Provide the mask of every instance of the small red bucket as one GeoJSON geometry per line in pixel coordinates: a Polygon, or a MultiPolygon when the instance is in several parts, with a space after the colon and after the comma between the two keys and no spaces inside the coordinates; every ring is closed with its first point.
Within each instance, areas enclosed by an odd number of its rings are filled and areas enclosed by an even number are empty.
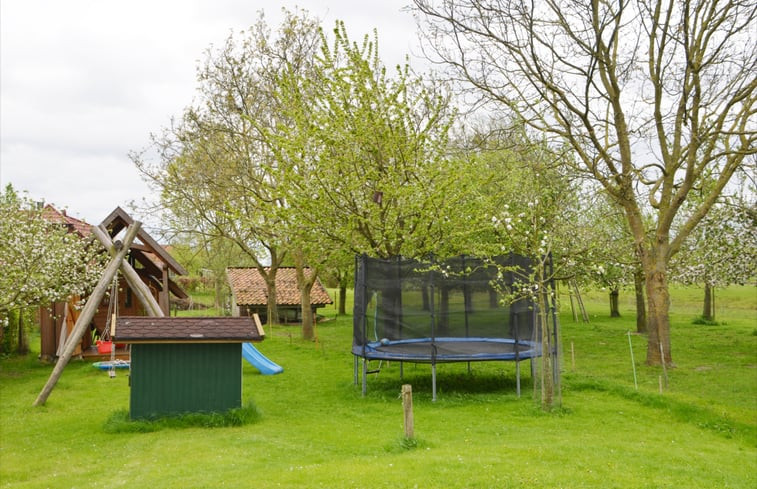
{"type": "Polygon", "coordinates": [[[103,354],[110,353],[112,349],[113,345],[112,341],[107,341],[97,340],[96,342],[98,353],[103,354]]]}

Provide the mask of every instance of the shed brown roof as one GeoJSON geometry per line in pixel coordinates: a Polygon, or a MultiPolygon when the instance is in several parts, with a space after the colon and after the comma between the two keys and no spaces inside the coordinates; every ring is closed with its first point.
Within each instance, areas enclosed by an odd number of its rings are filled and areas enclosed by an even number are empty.
{"type": "Polygon", "coordinates": [[[113,337],[115,341],[127,343],[190,342],[239,342],[262,341],[264,337],[263,331],[259,330],[251,317],[158,317],[136,316],[125,316],[117,318],[116,327],[113,337]]]}
{"type": "MultiPolygon", "coordinates": [[[[267,290],[264,280],[256,268],[227,268],[227,274],[229,283],[238,305],[253,305],[262,306],[267,304],[267,290]]],[[[296,269],[292,267],[281,267],[277,270],[276,281],[277,304],[296,306],[301,303],[299,290],[297,286],[296,269]]],[[[320,306],[332,304],[332,300],[320,280],[317,279],[311,291],[311,305],[320,306]]],[[[306,267],[305,272],[309,276],[313,271],[306,267]]]]}

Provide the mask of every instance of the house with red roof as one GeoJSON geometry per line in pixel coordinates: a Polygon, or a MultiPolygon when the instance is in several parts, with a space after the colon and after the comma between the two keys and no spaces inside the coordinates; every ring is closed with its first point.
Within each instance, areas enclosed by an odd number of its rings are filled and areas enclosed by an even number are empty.
{"type": "MultiPolygon", "coordinates": [[[[258,313],[262,321],[266,321],[268,296],[266,284],[261,275],[256,268],[231,267],[226,270],[232,297],[232,316],[251,316],[258,313]]],[[[292,267],[279,267],[276,274],[276,289],[277,305],[281,321],[286,323],[301,322],[301,298],[296,275],[296,269],[292,267]]],[[[320,280],[316,279],[311,291],[311,308],[315,316],[317,309],[333,303],[328,293],[320,280]]],[[[308,275],[312,274],[312,269],[306,268],[304,274],[308,275]]]]}

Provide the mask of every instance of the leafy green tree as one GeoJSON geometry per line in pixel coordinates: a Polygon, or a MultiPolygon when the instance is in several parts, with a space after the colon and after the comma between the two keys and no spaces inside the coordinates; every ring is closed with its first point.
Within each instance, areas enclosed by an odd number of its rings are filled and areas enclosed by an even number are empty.
{"type": "MultiPolygon", "coordinates": [[[[0,303],[0,345],[3,344],[2,337],[9,326],[9,316],[13,310],[15,318],[23,317],[22,311],[33,306],[48,305],[53,302],[67,300],[72,296],[84,296],[97,281],[103,269],[102,261],[99,247],[91,245],[89,241],[69,231],[66,226],[50,222],[43,217],[41,209],[25,195],[19,195],[9,184],[0,195],[0,303]]],[[[23,323],[19,318],[18,343],[22,351],[27,344],[23,323]]]]}
{"type": "Polygon", "coordinates": [[[531,297],[537,305],[543,350],[539,380],[542,407],[548,409],[561,402],[558,359],[559,329],[555,314],[554,281],[568,274],[586,252],[585,230],[581,226],[580,187],[563,173],[559,161],[564,156],[553,152],[545,145],[531,143],[522,135],[514,140],[520,143],[519,151],[501,151],[481,155],[493,177],[489,186],[483,186],[480,198],[481,206],[489,217],[489,226],[480,226],[484,233],[468,243],[478,256],[492,256],[511,251],[530,259],[533,267],[529,270],[501,270],[518,274],[523,287],[513,290],[501,290],[505,300],[525,296],[531,297]]]}
{"type": "Polygon", "coordinates": [[[236,245],[229,240],[221,238],[208,239],[203,235],[192,234],[175,235],[171,240],[171,254],[189,271],[189,276],[178,278],[181,285],[189,292],[194,292],[199,288],[206,292],[209,287],[214,293],[214,301],[216,309],[224,308],[229,292],[226,273],[226,269],[231,266],[239,267],[254,266],[247,255],[236,245]]]}
{"type": "MultiPolygon", "coordinates": [[[[280,189],[279,221],[288,226],[296,264],[309,263],[313,269],[342,269],[349,255],[365,253],[380,257],[419,256],[433,251],[444,235],[455,205],[464,195],[465,183],[460,181],[460,169],[454,168],[445,157],[447,135],[453,115],[444,96],[413,73],[407,65],[390,74],[378,58],[377,34],[359,44],[349,41],[344,23],[338,22],[331,42],[322,31],[319,53],[309,72],[288,71],[279,79],[277,95],[284,124],[269,127],[271,150],[276,156],[277,181],[286,182],[280,189]]],[[[306,302],[310,282],[302,281],[303,306],[306,302]]],[[[311,311],[303,310],[303,329],[311,311]]]]}
{"type": "Polygon", "coordinates": [[[322,33],[321,49],[311,72],[306,79],[294,72],[280,79],[278,97],[283,102],[284,125],[272,128],[272,145],[286,189],[287,207],[306,236],[317,232],[325,246],[383,257],[400,255],[417,256],[430,252],[443,237],[456,203],[464,197],[466,182],[460,178],[463,170],[452,166],[445,156],[448,131],[453,118],[447,100],[404,66],[391,76],[378,58],[377,39],[366,36],[361,44],[349,42],[343,23],[337,23],[332,45],[322,33]]]}
{"type": "Polygon", "coordinates": [[[146,179],[160,192],[160,206],[170,213],[165,220],[177,230],[199,234],[207,241],[219,238],[230,240],[245,253],[265,280],[268,294],[268,323],[278,322],[276,283],[277,270],[286,257],[289,247],[286,224],[281,222],[279,209],[283,204],[274,155],[265,140],[265,129],[281,123],[280,110],[275,94],[276,82],[282,70],[306,70],[319,44],[317,24],[303,13],[286,12],[286,18],[273,36],[262,16],[240,41],[233,34],[219,51],[210,50],[198,74],[199,87],[198,104],[187,109],[182,119],[153,138],[153,147],[158,153],[157,161],[151,162],[145,158],[146,153],[133,155],[133,160],[146,179]]]}
{"type": "Polygon", "coordinates": [[[752,36],[757,8],[754,2],[705,0],[677,2],[654,0],[599,2],[504,0],[414,0],[425,21],[424,29],[435,58],[447,64],[455,78],[464,81],[476,97],[491,102],[491,110],[513,115],[558,147],[569,146],[576,158],[564,160],[569,171],[595,180],[623,211],[634,240],[633,248],[644,270],[649,322],[647,364],[672,363],[670,337],[669,263],[730,182],[733,175],[756,150],[754,115],[757,62],[757,40],[752,36]],[[693,192],[709,179],[714,181],[700,202],[674,230],[673,225],[693,192]],[[645,225],[648,214],[652,216],[652,231],[645,225]]]}

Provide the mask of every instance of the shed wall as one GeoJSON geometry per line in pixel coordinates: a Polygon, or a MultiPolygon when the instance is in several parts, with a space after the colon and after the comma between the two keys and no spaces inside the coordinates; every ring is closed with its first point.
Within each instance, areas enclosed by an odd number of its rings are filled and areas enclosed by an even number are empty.
{"type": "Polygon", "coordinates": [[[242,383],[241,343],[204,344],[200,343],[169,343],[165,344],[133,344],[131,355],[131,384],[130,417],[134,419],[193,412],[221,412],[241,407],[242,383]]]}

